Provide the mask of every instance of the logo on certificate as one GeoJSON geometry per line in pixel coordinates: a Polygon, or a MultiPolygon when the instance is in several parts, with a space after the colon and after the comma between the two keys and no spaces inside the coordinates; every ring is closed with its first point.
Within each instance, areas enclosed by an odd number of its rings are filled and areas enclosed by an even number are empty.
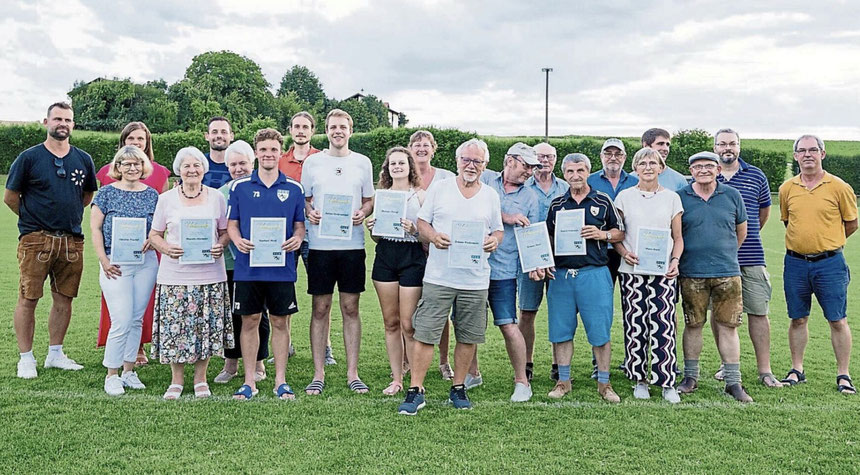
{"type": "Polygon", "coordinates": [[[592,215],[593,216],[597,217],[600,211],[600,208],[595,206],[591,206],[590,208],[590,212],[592,215]]]}
{"type": "Polygon", "coordinates": [[[288,190],[277,190],[277,198],[282,202],[286,201],[289,197],[290,191],[288,190]]]}

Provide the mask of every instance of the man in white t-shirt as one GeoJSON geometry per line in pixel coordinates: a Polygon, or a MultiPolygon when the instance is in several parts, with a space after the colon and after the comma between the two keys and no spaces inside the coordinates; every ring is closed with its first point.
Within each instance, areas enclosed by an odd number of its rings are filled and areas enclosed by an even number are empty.
{"type": "Polygon", "coordinates": [[[362,222],[372,212],[374,191],[371,162],[368,157],[349,150],[349,139],[353,129],[353,120],[349,114],[339,108],[328,112],[325,123],[329,148],[308,157],[304,163],[301,180],[306,199],[306,215],[309,223],[308,292],[312,297],[311,348],[314,364],[314,378],[305,390],[308,395],[320,395],[325,385],[325,354],[334,286],[338,287],[347,363],[347,380],[349,388],[357,393],[367,393],[368,387],[358,376],[358,364],[361,330],[359,314],[359,296],[365,289],[365,252],[362,222]]]}
{"type": "Polygon", "coordinates": [[[453,307],[454,311],[453,322],[456,340],[454,377],[449,399],[456,409],[470,409],[471,405],[466,394],[464,381],[478,344],[484,342],[487,323],[487,302],[490,277],[489,254],[497,249],[504,236],[499,196],[493,189],[481,183],[479,179],[489,160],[489,152],[485,143],[477,139],[472,139],[460,145],[456,151],[458,175],[455,179],[444,180],[430,187],[418,217],[420,239],[431,244],[424,277],[423,296],[413,317],[414,341],[411,357],[411,384],[404,401],[397,410],[400,414],[415,415],[424,405],[424,378],[433,357],[434,345],[438,344],[453,307]]]}

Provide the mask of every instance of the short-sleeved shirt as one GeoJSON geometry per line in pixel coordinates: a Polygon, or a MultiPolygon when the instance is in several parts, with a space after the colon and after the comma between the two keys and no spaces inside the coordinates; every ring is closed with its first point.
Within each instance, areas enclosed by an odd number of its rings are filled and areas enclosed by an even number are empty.
{"type": "Polygon", "coordinates": [[[689,184],[691,183],[684,175],[667,166],[658,176],[658,183],[665,188],[678,192],[689,184]]]}
{"type": "Polygon", "coordinates": [[[57,157],[42,143],[20,153],[10,168],[6,183],[6,189],[20,193],[21,197],[18,221],[18,227],[20,235],[38,231],[65,231],[83,238],[81,226],[83,214],[83,193],[96,191],[97,187],[94,164],[89,154],[73,146],[64,157],[57,157]],[[57,174],[59,167],[55,164],[55,160],[61,160],[66,173],[62,178],[57,174]]]}
{"type": "MultiPolygon", "coordinates": [[[[174,188],[160,195],[152,221],[152,229],[158,232],[165,232],[165,241],[171,245],[179,245],[180,222],[182,218],[202,219],[208,218],[213,220],[216,239],[218,230],[226,230],[227,224],[226,210],[227,206],[224,197],[218,190],[206,187],[207,200],[203,204],[192,206],[185,206],[181,201],[178,188],[174,188]]],[[[208,264],[185,264],[167,255],[162,255],[157,276],[157,283],[167,285],[203,285],[226,281],[226,273],[223,256],[208,264]]]]}
{"type": "Polygon", "coordinates": [[[205,156],[209,163],[209,170],[204,176],[202,182],[203,185],[218,189],[232,179],[225,162],[223,163],[218,163],[212,160],[209,153],[206,153],[205,156]]]}
{"type": "Polygon", "coordinates": [[[538,215],[539,221],[545,221],[550,204],[554,199],[562,195],[569,190],[569,184],[563,180],[553,175],[552,178],[552,183],[549,190],[545,191],[536,180],[534,176],[529,178],[525,183],[525,186],[531,188],[535,193],[538,199],[539,211],[538,215]]]}
{"type": "Polygon", "coordinates": [[[799,175],[788,180],[779,187],[779,195],[781,221],[787,222],[785,240],[787,249],[802,254],[814,254],[838,249],[844,246],[846,242],[844,222],[858,219],[857,199],[851,186],[835,175],[825,172],[824,177],[812,190],[808,190],[801,180],[799,175]]]}
{"type": "MultiPolygon", "coordinates": [[[[144,184],[156,190],[156,192],[161,193],[165,186],[170,175],[170,171],[164,166],[155,162],[151,162],[153,169],[152,173],[146,178],[140,181],[144,184]]],[[[118,181],[109,176],[109,174],[111,163],[104,165],[96,174],[96,178],[102,187],[118,181]]]]}
{"type": "MultiPolygon", "coordinates": [[[[683,212],[683,208],[679,195],[673,191],[663,188],[653,193],[643,192],[637,188],[631,188],[620,191],[614,202],[616,207],[623,217],[625,236],[623,243],[624,247],[630,252],[636,252],[638,239],[638,232],[640,227],[647,227],[671,229],[671,223],[676,215],[683,212]]],[[[618,271],[630,274],[634,273],[634,267],[622,259],[618,271]]]]}
{"type": "Polygon", "coordinates": [[[619,192],[634,186],[639,182],[638,177],[621,170],[617,186],[613,188],[612,184],[605,174],[605,170],[602,169],[593,173],[588,177],[587,182],[592,189],[606,193],[613,201],[618,196],[619,192]]]}
{"type": "MultiPolygon", "coordinates": [[[[592,225],[605,232],[614,229],[624,230],[623,223],[611,198],[606,193],[591,189],[579,204],[572,198],[569,190],[562,196],[553,200],[548,211],[546,222],[553,249],[555,249],[556,214],[564,210],[585,209],[585,226],[592,225]]],[[[608,243],[603,240],[586,239],[586,255],[576,256],[553,256],[557,268],[572,269],[577,269],[589,266],[608,266],[608,243]]]]}
{"type": "MultiPolygon", "coordinates": [[[[291,146],[285,153],[283,153],[279,161],[279,170],[288,177],[298,182],[301,182],[302,172],[304,161],[297,160],[294,155],[295,146],[291,146]]],[[[305,158],[305,160],[311,155],[319,152],[320,150],[310,146],[308,154],[305,158]]]]}
{"type": "MultiPolygon", "coordinates": [[[[321,209],[323,202],[323,195],[330,194],[351,195],[353,199],[353,211],[361,208],[363,198],[373,198],[374,190],[371,162],[367,156],[354,152],[342,158],[329,155],[326,149],[305,159],[301,181],[306,197],[313,198],[314,209],[321,209]]],[[[361,224],[353,226],[351,239],[345,240],[319,237],[319,225],[311,224],[308,230],[310,250],[364,250],[364,231],[361,224]]]]}
{"type": "Polygon", "coordinates": [[[113,221],[115,217],[146,218],[146,227],[147,237],[151,228],[153,215],[155,210],[159,195],[157,191],[148,186],[144,190],[134,191],[123,190],[114,186],[108,185],[102,187],[95,196],[93,203],[104,215],[102,230],[106,254],[111,254],[113,221]]]}
{"type": "Polygon", "coordinates": [[[437,167],[433,167],[435,171],[434,175],[428,187],[434,184],[447,179],[456,177],[456,174],[446,169],[439,168],[437,167]]]}
{"type": "Polygon", "coordinates": [[[759,217],[759,209],[771,207],[771,202],[769,182],[764,174],[759,168],[749,164],[738,157],[739,169],[727,182],[722,175],[717,175],[717,181],[732,187],[739,191],[743,200],[747,214],[747,235],[738,252],[738,259],[740,267],[753,266],[766,266],[763,248],[760,233],[761,225],[759,217]]]}
{"type": "Polygon", "coordinates": [[[728,277],[741,275],[738,259],[737,226],[747,220],[747,213],[740,193],[736,189],[717,182],[715,191],[706,202],[696,194],[691,184],[682,189],[679,194],[684,211],[682,217],[682,233],[684,241],[684,250],[679,263],[679,272],[681,277],[703,278],[728,277]]]}
{"type": "MultiPolygon", "coordinates": [[[[300,183],[279,172],[277,180],[269,188],[262,182],[255,169],[250,176],[235,180],[231,188],[228,206],[228,219],[239,221],[240,235],[246,239],[251,239],[251,217],[286,218],[286,239],[292,238],[294,222],[304,222],[304,193],[300,183]]],[[[284,267],[250,267],[250,254],[240,253],[235,254],[234,281],[262,281],[295,282],[297,277],[296,271],[295,252],[287,252],[284,267]]]]}
{"type": "MultiPolygon", "coordinates": [[[[512,192],[505,191],[502,174],[494,171],[484,171],[480,178],[483,183],[489,186],[500,196],[501,214],[522,214],[528,218],[529,222],[534,223],[540,221],[538,198],[530,188],[522,185],[512,192]]],[[[513,225],[503,224],[504,230],[504,237],[496,251],[490,254],[489,259],[491,270],[491,280],[515,279],[521,272],[517,244],[513,225]]]]}
{"type": "MultiPolygon", "coordinates": [[[[480,190],[473,196],[467,199],[461,193],[456,179],[440,181],[429,188],[423,205],[418,214],[418,218],[430,224],[435,231],[451,236],[453,221],[479,221],[484,224],[485,236],[493,232],[503,230],[501,216],[499,195],[488,186],[481,184],[480,190]]],[[[490,270],[487,253],[483,253],[481,269],[448,268],[449,250],[437,248],[431,243],[423,282],[463,290],[485,290],[489,288],[490,270]]]]}

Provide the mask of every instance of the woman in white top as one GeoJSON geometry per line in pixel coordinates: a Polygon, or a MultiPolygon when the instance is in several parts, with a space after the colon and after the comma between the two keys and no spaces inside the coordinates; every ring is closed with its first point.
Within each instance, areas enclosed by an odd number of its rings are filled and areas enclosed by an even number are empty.
{"type": "MultiPolygon", "coordinates": [[[[400,220],[404,237],[371,236],[377,244],[372,272],[372,279],[381,307],[385,330],[385,340],[393,381],[382,392],[387,395],[395,395],[403,389],[402,379],[404,371],[404,350],[409,353],[412,340],[411,319],[422,293],[423,279],[426,262],[426,254],[418,241],[417,216],[424,199],[424,191],[412,157],[409,150],[403,147],[394,147],[388,150],[381,168],[377,190],[389,190],[403,192],[406,196],[406,217],[400,220]]],[[[377,221],[375,216],[365,220],[366,227],[372,232],[377,221]]]]}
{"type": "Polygon", "coordinates": [[[658,176],[666,167],[663,156],[653,150],[644,147],[634,155],[632,166],[640,180],[636,186],[621,191],[616,198],[615,205],[623,219],[626,232],[624,241],[613,245],[622,258],[619,269],[621,288],[624,332],[627,358],[623,367],[629,378],[637,382],[633,396],[640,399],[650,398],[649,383],[662,387],[663,398],[671,403],[681,402],[674,385],[677,363],[675,351],[676,347],[675,300],[678,263],[684,247],[681,231],[681,217],[683,210],[679,196],[674,192],[659,185],[658,176]],[[636,251],[641,227],[656,228],[670,231],[666,244],[669,251],[668,263],[662,262],[662,275],[636,267],[640,262],[636,251]],[[648,370],[650,354],[650,373],[648,370]]]}

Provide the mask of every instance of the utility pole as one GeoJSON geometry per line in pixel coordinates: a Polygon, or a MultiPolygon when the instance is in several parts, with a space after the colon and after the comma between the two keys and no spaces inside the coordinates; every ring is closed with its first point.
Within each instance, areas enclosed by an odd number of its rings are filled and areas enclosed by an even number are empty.
{"type": "Polygon", "coordinates": [[[554,70],[551,68],[542,68],[542,72],[544,72],[546,76],[545,102],[545,141],[548,141],[548,105],[549,83],[549,73],[554,70]]]}

